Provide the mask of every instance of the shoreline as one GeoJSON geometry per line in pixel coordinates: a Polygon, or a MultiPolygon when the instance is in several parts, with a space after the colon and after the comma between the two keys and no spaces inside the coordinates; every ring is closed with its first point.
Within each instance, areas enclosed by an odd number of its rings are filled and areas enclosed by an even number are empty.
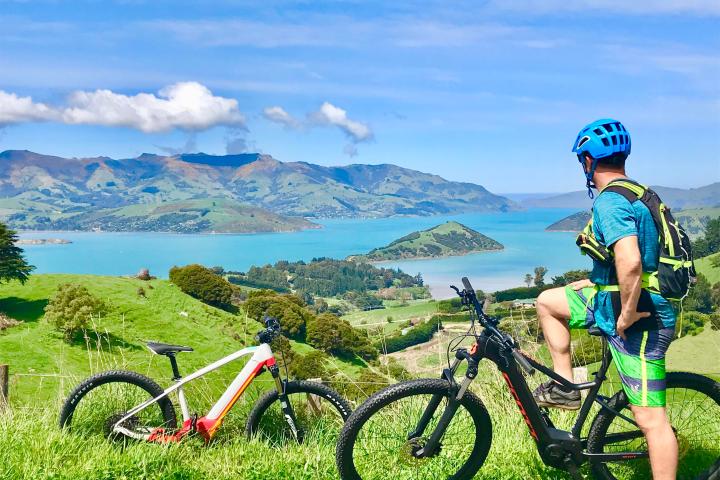
{"type": "MultiPolygon", "coordinates": [[[[504,248],[473,251],[462,253],[436,256],[416,257],[409,257],[394,259],[365,261],[372,265],[386,263],[393,263],[409,261],[415,261],[432,260],[448,258],[469,256],[470,255],[490,253],[497,252],[501,252],[505,250],[505,246],[504,248]]],[[[350,256],[346,258],[351,258],[354,256],[350,256]]],[[[359,257],[363,255],[358,255],[359,257]]]]}

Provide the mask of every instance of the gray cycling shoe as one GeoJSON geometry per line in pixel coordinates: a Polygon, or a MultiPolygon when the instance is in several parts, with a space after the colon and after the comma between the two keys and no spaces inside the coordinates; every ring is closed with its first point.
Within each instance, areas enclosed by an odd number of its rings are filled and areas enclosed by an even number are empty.
{"type": "Polygon", "coordinates": [[[579,391],[571,391],[567,392],[562,389],[559,384],[552,380],[549,380],[536,388],[533,395],[539,407],[543,407],[556,408],[568,410],[576,410],[580,408],[581,400],[581,396],[579,391]]]}

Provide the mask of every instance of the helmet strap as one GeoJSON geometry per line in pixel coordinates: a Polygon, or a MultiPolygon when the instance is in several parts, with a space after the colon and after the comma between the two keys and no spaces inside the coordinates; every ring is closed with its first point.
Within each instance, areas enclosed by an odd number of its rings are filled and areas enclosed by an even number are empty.
{"type": "Polygon", "coordinates": [[[592,159],[591,165],[589,171],[586,168],[585,158],[585,153],[577,154],[586,178],[586,187],[588,190],[588,195],[590,199],[594,199],[594,194],[593,189],[597,188],[592,179],[598,164],[598,160],[591,157],[592,159]]]}

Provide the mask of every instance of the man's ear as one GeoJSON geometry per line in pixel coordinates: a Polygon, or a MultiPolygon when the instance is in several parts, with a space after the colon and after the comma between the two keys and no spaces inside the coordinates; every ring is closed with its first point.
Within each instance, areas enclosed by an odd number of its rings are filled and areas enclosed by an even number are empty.
{"type": "Polygon", "coordinates": [[[593,161],[592,157],[588,154],[587,153],[584,155],[585,159],[585,167],[586,171],[589,171],[592,166],[592,161],[593,161]]]}

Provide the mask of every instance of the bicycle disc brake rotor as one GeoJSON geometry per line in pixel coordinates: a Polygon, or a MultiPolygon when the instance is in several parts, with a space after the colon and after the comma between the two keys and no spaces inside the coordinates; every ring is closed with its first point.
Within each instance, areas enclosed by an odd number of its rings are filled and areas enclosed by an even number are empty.
{"type": "Polygon", "coordinates": [[[432,454],[420,457],[419,453],[425,446],[428,439],[425,437],[415,437],[408,440],[403,447],[402,458],[406,464],[412,464],[435,456],[439,454],[441,450],[442,444],[439,444],[432,454]]]}
{"type": "MultiPolygon", "coordinates": [[[[125,438],[126,436],[114,430],[115,424],[127,414],[125,413],[119,413],[109,416],[105,423],[104,432],[106,437],[113,440],[120,440],[125,438]]],[[[139,426],[139,420],[137,416],[133,415],[122,423],[121,426],[132,431],[136,430],[139,426]]]]}

